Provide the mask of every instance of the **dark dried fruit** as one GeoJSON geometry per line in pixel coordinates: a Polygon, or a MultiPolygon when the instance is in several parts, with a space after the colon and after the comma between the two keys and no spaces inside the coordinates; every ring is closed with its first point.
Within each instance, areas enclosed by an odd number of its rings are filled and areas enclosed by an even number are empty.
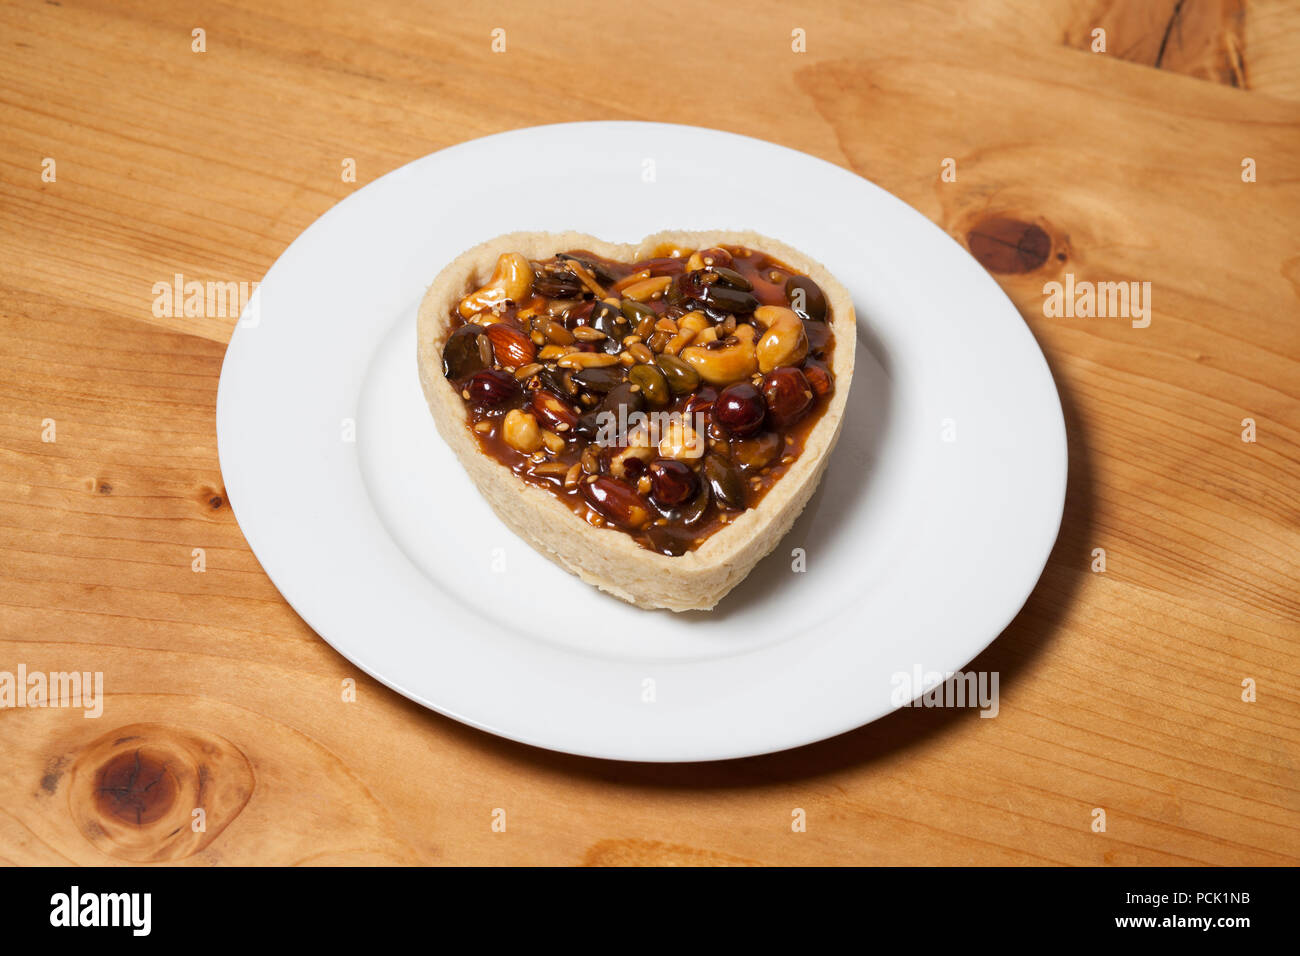
{"type": "Polygon", "coordinates": [[[638,530],[650,522],[651,514],[649,508],[633,488],[618,479],[602,476],[589,482],[584,480],[580,486],[585,500],[596,512],[619,527],[628,530],[638,530]]]}
{"type": "Polygon", "coordinates": [[[602,394],[607,393],[625,381],[627,377],[627,370],[621,366],[610,366],[586,368],[574,372],[572,376],[574,381],[585,391],[602,394]]]}
{"type": "Polygon", "coordinates": [[[697,413],[705,415],[706,421],[713,415],[714,406],[718,396],[717,390],[710,386],[703,386],[692,393],[683,405],[681,411],[683,417],[690,419],[690,424],[695,427],[694,417],[697,413]]]}
{"type": "MultiPolygon", "coordinates": [[[[716,292],[725,299],[732,293],[748,293],[753,289],[752,284],[741,274],[729,268],[716,267],[691,271],[683,275],[677,284],[685,297],[707,302],[716,292]]],[[[735,312],[752,311],[752,309],[736,308],[726,308],[727,311],[735,312]]],[[[731,296],[734,301],[743,301],[731,296]]]]}
{"type": "Polygon", "coordinates": [[[802,318],[819,322],[825,322],[828,312],[828,306],[823,290],[808,276],[794,275],[787,280],[785,287],[786,298],[792,310],[802,318]]]}
{"type": "Polygon", "coordinates": [[[707,511],[710,500],[710,490],[707,482],[699,482],[699,490],[693,499],[685,505],[671,513],[670,519],[686,526],[697,524],[707,511]]]}
{"type": "Polygon", "coordinates": [[[606,338],[597,343],[598,348],[608,354],[615,354],[621,350],[621,340],[631,333],[631,324],[620,308],[609,303],[602,301],[594,304],[591,315],[587,324],[605,334],[606,338]]]}
{"type": "Polygon", "coordinates": [[[745,314],[753,312],[760,304],[757,298],[749,292],[730,288],[719,282],[715,282],[705,286],[703,294],[697,297],[711,309],[726,313],[745,314]]]}
{"type": "Polygon", "coordinates": [[[716,281],[716,274],[703,269],[689,272],[684,274],[673,284],[680,289],[682,297],[689,299],[699,299],[703,297],[707,284],[716,281]]]}
{"type": "Polygon", "coordinates": [[[572,397],[578,393],[578,386],[573,382],[570,371],[552,366],[545,366],[536,373],[534,377],[539,387],[548,389],[558,395],[572,397]]]}
{"type": "Polygon", "coordinates": [[[729,385],[720,392],[713,408],[713,418],[733,436],[743,438],[754,434],[762,428],[767,410],[763,396],[757,388],[746,381],[729,385]]]}
{"type": "Polygon", "coordinates": [[[682,462],[670,459],[658,459],[650,463],[648,468],[651,484],[651,496],[655,503],[666,508],[674,508],[684,503],[695,495],[698,489],[698,479],[694,471],[687,465],[682,462]]]}
{"type": "Polygon", "coordinates": [[[598,409],[599,412],[610,412],[625,421],[632,413],[644,411],[645,400],[639,389],[634,391],[629,383],[625,382],[611,390],[605,397],[598,409]]]}
{"type": "Polygon", "coordinates": [[[579,416],[578,422],[574,427],[574,433],[579,437],[588,441],[595,439],[600,430],[601,424],[600,413],[597,409],[579,416]]]}
{"type": "Polygon", "coordinates": [[[490,340],[486,337],[484,327],[470,323],[457,328],[449,337],[443,349],[443,368],[445,377],[454,380],[462,379],[490,366],[493,360],[493,352],[490,340]]]}
{"type": "Polygon", "coordinates": [[[522,389],[512,375],[499,369],[484,369],[471,376],[465,387],[471,402],[483,407],[495,407],[508,403],[516,398],[522,389]]]}
{"type": "Polygon", "coordinates": [[[579,326],[588,324],[595,304],[594,300],[587,300],[573,306],[565,312],[564,320],[566,328],[570,330],[579,326]]]}
{"type": "Polygon", "coordinates": [[[736,510],[743,510],[746,506],[746,484],[737,465],[728,459],[716,454],[706,455],[703,465],[703,473],[711,489],[714,499],[724,506],[736,510]]]}
{"type": "Polygon", "coordinates": [[[777,428],[787,428],[798,422],[813,407],[814,395],[812,388],[804,374],[798,368],[784,366],[774,369],[765,376],[763,384],[763,396],[767,404],[770,419],[777,428]]]}
{"type": "Polygon", "coordinates": [[[586,288],[577,275],[566,268],[553,264],[546,264],[534,276],[534,290],[540,295],[553,299],[566,299],[577,298],[586,288]]]}
{"type": "Polygon", "coordinates": [[[559,433],[568,432],[576,426],[578,421],[578,414],[571,404],[548,389],[541,388],[532,393],[531,408],[543,426],[559,433]]]}
{"type": "Polygon", "coordinates": [[[735,316],[734,314],[705,303],[699,300],[694,300],[694,304],[697,309],[705,314],[710,320],[716,324],[721,324],[728,319],[735,321],[735,316]]]}
{"type": "Polygon", "coordinates": [[[711,271],[717,275],[720,283],[730,288],[747,292],[752,291],[753,287],[749,280],[739,273],[731,269],[719,266],[714,266],[711,271]]]}
{"type": "Polygon", "coordinates": [[[607,266],[594,257],[569,253],[558,253],[555,258],[562,261],[576,261],[588,269],[600,284],[607,286],[616,282],[619,277],[612,272],[607,266]]]}
{"type": "Polygon", "coordinates": [[[666,315],[669,310],[676,309],[682,309],[689,300],[681,286],[685,276],[678,276],[668,288],[665,293],[663,301],[669,306],[665,313],[666,315]]]}
{"type": "Polygon", "coordinates": [[[808,353],[815,356],[824,354],[831,338],[830,327],[826,322],[805,321],[803,325],[808,343],[808,353]]]}

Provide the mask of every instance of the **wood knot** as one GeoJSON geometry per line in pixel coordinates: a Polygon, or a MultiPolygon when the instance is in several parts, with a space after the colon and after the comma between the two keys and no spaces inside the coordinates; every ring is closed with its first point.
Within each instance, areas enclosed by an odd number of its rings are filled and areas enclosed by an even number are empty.
{"type": "Polygon", "coordinates": [[[1048,233],[1039,225],[1004,216],[992,216],[977,222],[967,233],[968,247],[973,256],[990,272],[1005,274],[1028,273],[1041,267],[1051,255],[1053,242],[1048,233]]]}
{"type": "Polygon", "coordinates": [[[102,735],[80,752],[69,775],[69,809],[81,833],[99,850],[117,858],[139,862],[168,862],[182,859],[205,848],[241,811],[252,793],[254,779],[250,763],[230,741],[215,735],[157,724],[134,724],[102,735]]]}
{"type": "Polygon", "coordinates": [[[224,488],[220,487],[214,488],[210,486],[202,486],[199,490],[198,499],[205,507],[212,511],[216,511],[221,509],[225,503],[224,488]]]}
{"type": "Polygon", "coordinates": [[[140,749],[133,751],[121,752],[99,768],[95,788],[95,794],[98,812],[140,826],[157,820],[169,811],[177,795],[177,784],[161,755],[140,749]]]}
{"type": "Polygon", "coordinates": [[[100,494],[105,495],[111,495],[113,491],[113,486],[108,481],[100,480],[95,482],[95,491],[100,494]]]}

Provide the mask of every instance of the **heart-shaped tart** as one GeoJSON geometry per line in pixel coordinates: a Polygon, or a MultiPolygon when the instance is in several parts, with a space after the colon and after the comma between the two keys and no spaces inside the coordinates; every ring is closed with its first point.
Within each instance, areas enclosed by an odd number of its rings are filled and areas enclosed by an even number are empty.
{"type": "Polygon", "coordinates": [[[420,305],[417,344],[420,381],[439,431],[500,518],[534,548],[588,583],[637,606],[678,611],[711,609],[777,545],[814,493],[837,439],[853,372],[856,334],[854,309],[846,290],[820,264],[781,242],[747,231],[671,232],[653,235],[636,245],[616,245],[580,233],[512,233],[475,246],[441,270],[420,305]]]}

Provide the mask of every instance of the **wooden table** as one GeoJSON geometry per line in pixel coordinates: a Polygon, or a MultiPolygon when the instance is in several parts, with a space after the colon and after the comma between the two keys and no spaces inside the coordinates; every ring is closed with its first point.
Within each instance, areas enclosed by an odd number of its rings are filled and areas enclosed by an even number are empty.
{"type": "Polygon", "coordinates": [[[1299,540],[1300,536],[1300,13],[1286,2],[1127,2],[708,3],[695,14],[600,4],[304,3],[240,0],[214,5],[27,0],[0,8],[0,244],[0,527],[0,671],[102,671],[106,698],[100,720],[68,707],[0,709],[0,859],[7,863],[590,863],[1294,864],[1300,860],[1299,540]],[[423,710],[358,673],[297,618],[261,571],[226,503],[213,433],[216,385],[233,318],[154,315],[155,282],[257,281],[300,230],[359,186],[419,156],[469,138],[542,122],[643,118],[716,127],[787,144],[852,169],[905,199],[978,254],[1020,309],[1056,374],[1069,427],[1071,467],[1064,526],[1040,585],[1017,620],[971,667],[1001,672],[1001,714],[910,709],[835,739],[779,755],[709,765],[635,766],[556,755],[494,738],[423,710]],[[1150,281],[1152,322],[1044,315],[1045,282],[1150,281]],[[807,832],[791,830],[795,807],[807,811],[807,832]]]}

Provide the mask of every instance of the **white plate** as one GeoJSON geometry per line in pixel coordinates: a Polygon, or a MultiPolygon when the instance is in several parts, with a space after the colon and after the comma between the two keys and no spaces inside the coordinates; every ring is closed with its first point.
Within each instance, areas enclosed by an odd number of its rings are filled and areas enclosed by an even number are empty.
{"type": "Polygon", "coordinates": [[[1061,522],[1066,474],[1066,442],[1059,400],[1045,361],[1017,311],[986,272],[953,240],[902,201],[839,167],[783,147],[714,130],[612,121],[530,128],[464,143],[403,166],[338,204],[303,233],[271,268],[229,344],[216,403],[219,450],[225,485],[241,529],[274,584],[312,628],[363,671],[423,705],[484,730],[546,748],[607,758],[677,761],[738,757],[794,747],[849,730],[894,710],[895,673],[959,670],[993,640],[1022,607],[1043,568],[1061,522]],[[417,381],[414,310],[442,265],[476,242],[513,230],[577,230],[625,242],[665,228],[754,228],[821,259],[852,293],[860,319],[857,367],[840,442],[819,492],[786,539],[714,613],[646,612],[606,597],[537,555],[499,523],[436,432],[417,381]],[[806,551],[806,572],[792,571],[794,548],[806,551]]]}

